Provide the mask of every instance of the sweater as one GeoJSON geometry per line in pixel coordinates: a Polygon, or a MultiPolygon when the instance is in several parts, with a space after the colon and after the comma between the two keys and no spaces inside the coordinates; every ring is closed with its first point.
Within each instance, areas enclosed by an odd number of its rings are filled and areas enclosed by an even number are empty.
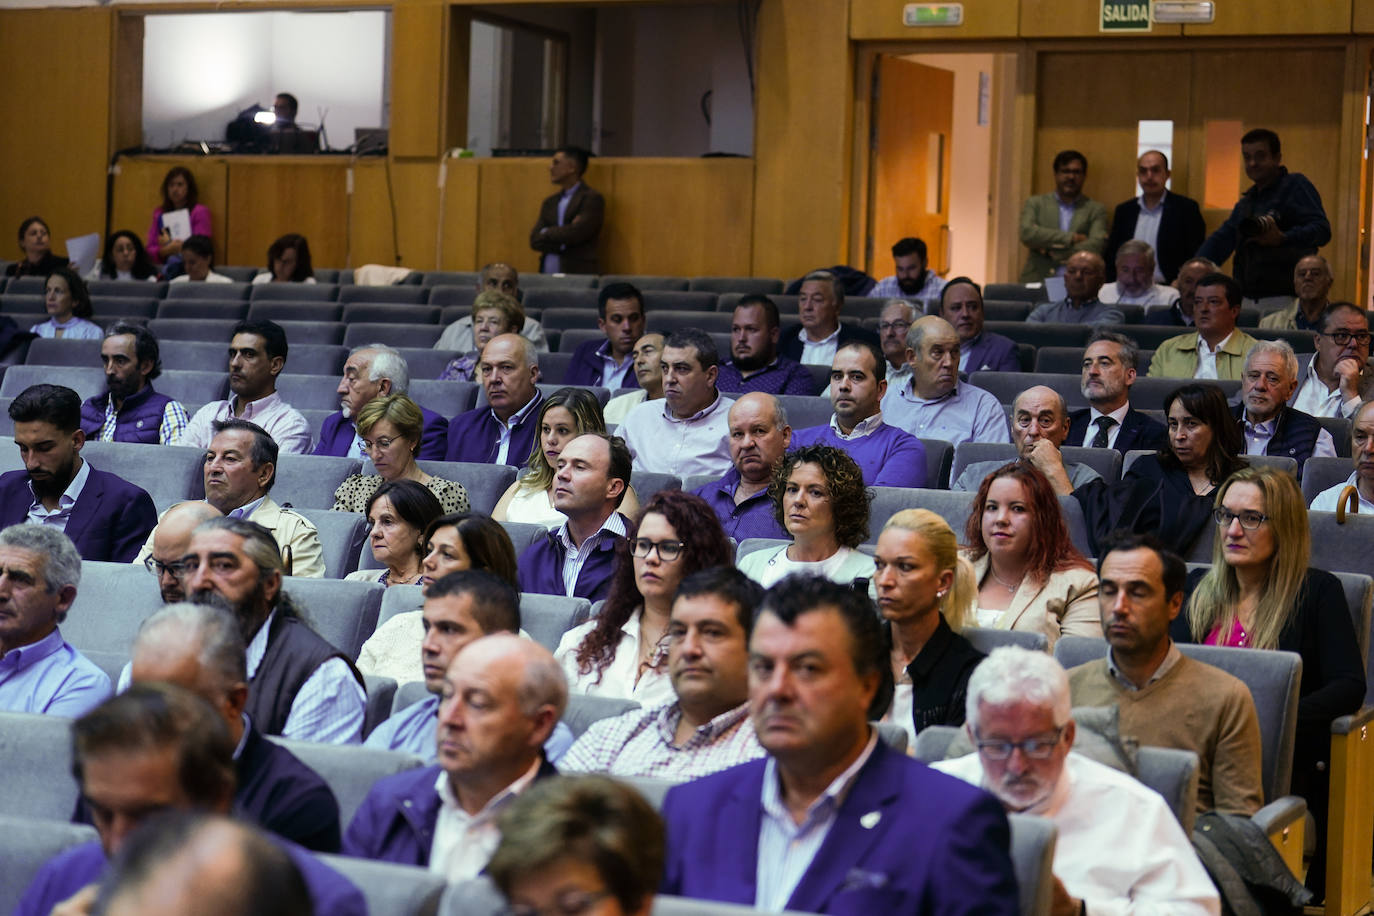
{"type": "Polygon", "coordinates": [[[808,445],[826,445],[845,451],[861,467],[866,486],[884,486],[918,488],[926,486],[927,471],[925,450],[919,439],[902,429],[881,422],[872,432],[860,437],[842,438],[831,423],[796,431],[791,442],[793,449],[808,445]]]}

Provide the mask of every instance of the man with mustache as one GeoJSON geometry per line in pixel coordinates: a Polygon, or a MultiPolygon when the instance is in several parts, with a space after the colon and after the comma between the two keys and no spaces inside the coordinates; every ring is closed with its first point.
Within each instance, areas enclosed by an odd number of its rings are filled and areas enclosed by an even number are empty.
{"type": "Polygon", "coordinates": [[[178,444],[189,421],[185,408],[178,402],[153,390],[151,382],[161,374],[161,366],[158,342],[155,336],[142,326],[120,322],[109,328],[101,345],[101,359],[107,383],[106,393],[88,398],[82,405],[82,429],[88,440],[132,442],[168,445],[178,444]]]}

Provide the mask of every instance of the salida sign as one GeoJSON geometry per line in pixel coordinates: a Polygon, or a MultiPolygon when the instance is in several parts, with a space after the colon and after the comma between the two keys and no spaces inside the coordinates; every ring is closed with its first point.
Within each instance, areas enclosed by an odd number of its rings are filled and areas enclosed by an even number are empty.
{"type": "Polygon", "coordinates": [[[1150,0],[1102,0],[1100,30],[1104,32],[1148,32],[1151,28],[1151,7],[1150,0]]]}

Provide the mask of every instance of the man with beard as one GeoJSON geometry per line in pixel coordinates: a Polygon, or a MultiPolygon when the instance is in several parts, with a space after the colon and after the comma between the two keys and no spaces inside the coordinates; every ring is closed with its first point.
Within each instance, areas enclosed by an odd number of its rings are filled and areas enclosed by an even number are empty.
{"type": "Polygon", "coordinates": [[[82,402],[76,392],[61,386],[41,384],[28,387],[8,406],[16,443],[26,469],[0,475],[0,526],[4,527],[26,521],[58,528],[74,542],[83,559],[122,562],[133,560],[142,542],[156,525],[156,512],[152,499],[144,490],[111,473],[99,471],[79,456],[86,437],[80,426],[82,402]]]}
{"type": "MultiPolygon", "coordinates": [[[[340,397],[341,410],[326,418],[313,454],[345,457],[366,458],[368,454],[355,427],[355,420],[362,408],[376,398],[407,393],[410,377],[407,363],[397,349],[378,343],[352,348],[344,367],[342,377],[336,392],[340,397]]],[[[422,460],[443,460],[447,447],[448,422],[445,417],[422,406],[423,430],[416,458],[422,460]]]]}
{"type": "Polygon", "coordinates": [[[1134,449],[1155,450],[1165,445],[1168,433],[1162,424],[1130,406],[1130,389],[1136,379],[1139,348],[1133,339],[1121,334],[1098,329],[1091,336],[1082,363],[1081,392],[1091,406],[1071,413],[1068,440],[1069,445],[1096,448],[1114,448],[1123,454],[1134,449]]]}
{"type": "Polygon", "coordinates": [[[875,298],[897,297],[924,300],[938,299],[946,282],[932,271],[928,270],[928,253],[926,243],[920,238],[906,237],[893,244],[891,251],[894,261],[895,274],[879,281],[868,295],[875,298]]]}
{"type": "Polygon", "coordinates": [[[245,711],[262,733],[302,740],[340,744],[360,742],[366,703],[363,679],[349,659],[310,628],[296,604],[282,589],[283,567],[280,551],[270,532],[256,523],[234,518],[217,518],[203,523],[193,532],[189,548],[177,566],[190,601],[222,607],[235,614],[248,647],[246,657],[249,692],[245,711]]]}
{"type": "Polygon", "coordinates": [[[721,364],[717,384],[719,390],[731,393],[761,392],[765,393],[812,396],[815,392],[815,385],[808,370],[791,358],[779,354],[780,318],[776,304],[765,295],[747,295],[738,302],[733,313],[731,333],[731,358],[721,364]]]}
{"type": "Polygon", "coordinates": [[[162,373],[157,338],[144,327],[121,322],[114,325],[107,332],[101,346],[101,359],[107,385],[107,393],[89,398],[82,404],[81,427],[88,440],[170,445],[178,444],[189,420],[186,410],[178,401],[154,391],[151,382],[162,373]]]}

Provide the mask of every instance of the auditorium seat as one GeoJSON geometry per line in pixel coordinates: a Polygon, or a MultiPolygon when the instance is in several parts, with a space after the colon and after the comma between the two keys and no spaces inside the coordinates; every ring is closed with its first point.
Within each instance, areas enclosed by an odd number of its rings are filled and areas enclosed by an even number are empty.
{"type": "Polygon", "coordinates": [[[594,290],[598,284],[599,276],[592,274],[545,274],[530,272],[525,272],[520,275],[521,290],[541,289],[594,290]]]}
{"type": "MultiPolygon", "coordinates": [[[[783,327],[797,324],[798,308],[798,295],[789,295],[782,292],[768,295],[779,310],[783,327]]],[[[720,312],[732,313],[739,302],[746,294],[739,292],[721,293],[717,299],[716,310],[720,312]]],[[[847,310],[842,310],[842,320],[856,321],[858,316],[851,315],[847,310]]]]}
{"type": "MultiPolygon", "coordinates": [[[[1080,389],[1081,375],[1053,375],[1037,372],[1016,372],[974,371],[969,378],[970,384],[993,395],[1005,406],[1011,406],[1021,392],[1036,386],[1048,387],[1063,397],[1070,411],[1088,405],[1080,389]]],[[[1137,379],[1137,388],[1142,380],[1137,379]]]]}
{"type": "Polygon", "coordinates": [[[1352,456],[1351,430],[1351,421],[1343,417],[1315,417],[1319,425],[1331,435],[1337,456],[1347,460],[1347,464],[1352,456]]]}
{"type": "Polygon", "coordinates": [[[449,419],[474,408],[479,385],[472,382],[438,381],[432,378],[420,376],[412,369],[412,379],[408,395],[420,405],[449,419]]]}
{"type": "MultiPolygon", "coordinates": [[[[343,322],[348,323],[399,323],[426,325],[438,324],[441,310],[438,306],[419,304],[405,304],[390,302],[353,301],[344,305],[343,322]]],[[[416,292],[425,292],[421,287],[405,287],[416,292]]]]}
{"type": "Polygon", "coordinates": [[[1346,482],[1354,469],[1350,457],[1313,457],[1304,462],[1302,485],[1304,502],[1308,504],[1321,492],[1338,484],[1346,482]]]}
{"type": "Polygon", "coordinates": [[[254,266],[233,266],[215,265],[214,271],[228,277],[234,282],[238,283],[249,284],[258,273],[262,272],[262,268],[254,266]]]}
{"type": "Polygon", "coordinates": [[[248,300],[251,286],[248,282],[221,283],[185,282],[183,283],[169,283],[165,299],[248,300]]]}
{"type": "Polygon", "coordinates": [[[430,291],[422,285],[403,284],[382,286],[370,285],[351,285],[340,287],[338,300],[346,304],[353,303],[415,305],[426,304],[430,291]]]}
{"type": "Polygon", "coordinates": [[[985,329],[1005,336],[1019,343],[1028,343],[1037,347],[1050,346],[1086,346],[1086,341],[1094,326],[1078,324],[1009,322],[985,321],[985,329]]]}
{"type": "Polygon", "coordinates": [[[345,326],[342,322],[335,322],[300,320],[283,320],[277,322],[286,334],[290,345],[303,344],[336,345],[344,344],[345,326]]]}
{"type": "Polygon", "coordinates": [[[172,299],[161,301],[154,315],[146,316],[162,319],[202,319],[241,320],[247,317],[249,312],[249,304],[247,300],[172,299]]]}
{"type": "MultiPolygon", "coordinates": [[[[516,477],[517,470],[514,466],[468,462],[449,462],[422,460],[417,463],[424,471],[434,476],[462,484],[467,491],[471,511],[489,515],[502,495],[516,477]]],[[[369,460],[364,463],[363,473],[375,473],[369,460]]]]}
{"type": "Polygon", "coordinates": [[[93,298],[164,298],[170,284],[165,281],[99,279],[86,281],[87,290],[93,298]]]}
{"type": "MultiPolygon", "coordinates": [[[[76,785],[71,776],[71,720],[63,717],[0,711],[0,759],[5,761],[5,792],[0,793],[0,814],[7,817],[38,818],[57,821],[68,821],[75,810],[78,795],[76,785]]],[[[0,863],[9,863],[8,851],[0,857],[0,863]]]]}
{"type": "Polygon", "coordinates": [[[203,495],[202,449],[185,446],[160,446],[137,443],[88,441],[82,449],[82,455],[96,468],[116,475],[148,492],[159,514],[177,503],[189,499],[194,492],[203,495]]]}
{"type": "Polygon", "coordinates": [[[687,291],[643,290],[644,306],[646,312],[652,320],[653,313],[667,311],[700,313],[705,312],[716,314],[717,293],[703,291],[687,291]]]}
{"type": "Polygon", "coordinates": [[[143,323],[159,314],[163,300],[153,296],[142,297],[113,297],[93,298],[93,315],[91,320],[103,328],[108,326],[118,320],[124,320],[136,323],[143,323]]]}
{"type": "Polygon", "coordinates": [[[334,491],[351,475],[363,472],[362,463],[358,458],[284,453],[279,456],[276,468],[276,478],[271,491],[274,500],[283,505],[290,505],[296,508],[329,509],[334,505],[334,491]]]}
{"type": "Polygon", "coordinates": [[[811,364],[803,364],[804,367],[811,375],[815,393],[821,396],[828,389],[830,373],[830,366],[811,364]]]}
{"type": "Polygon", "coordinates": [[[818,426],[828,426],[835,410],[829,399],[818,396],[778,395],[778,399],[786,411],[789,424],[795,431],[818,426]]]}
{"type": "Polygon", "coordinates": [[[443,307],[461,307],[466,310],[470,308],[479,291],[472,286],[443,285],[431,287],[427,304],[443,307]]]}
{"type": "Polygon", "coordinates": [[[289,300],[296,301],[336,301],[339,297],[339,288],[338,284],[318,282],[314,284],[304,283],[274,283],[251,284],[249,295],[251,301],[289,300]]]}
{"type": "Polygon", "coordinates": [[[631,483],[641,506],[647,504],[654,494],[664,490],[679,490],[683,487],[681,479],[674,475],[662,473],[641,471],[632,471],[631,483]]]}
{"type": "Polygon", "coordinates": [[[1002,301],[985,299],[983,304],[985,321],[1024,321],[1033,306],[1029,303],[1024,301],[1002,301]]]}
{"type": "MultiPolygon", "coordinates": [[[[63,823],[70,815],[70,810],[66,816],[38,818],[0,816],[0,899],[6,902],[7,909],[11,903],[17,903],[42,866],[63,850],[97,839],[98,835],[93,827],[83,824],[63,823]]],[[[56,778],[70,783],[70,778],[64,775],[56,778]]],[[[46,776],[54,778],[50,771],[46,776]]]]}
{"type": "Polygon", "coordinates": [[[503,521],[499,523],[511,539],[515,554],[517,557],[537,538],[550,529],[542,525],[516,522],[503,521]]]}
{"type": "Polygon", "coordinates": [[[353,745],[339,745],[289,739],[278,736],[269,736],[270,740],[289,750],[311,769],[320,775],[334,793],[339,805],[341,828],[345,829],[375,783],[384,777],[422,766],[423,762],[416,756],[400,752],[353,745]]]}
{"type": "Polygon", "coordinates": [[[682,277],[658,275],[611,274],[601,275],[597,284],[599,288],[604,288],[617,283],[628,283],[643,291],[687,291],[689,287],[689,281],[682,277]]]}
{"type": "Polygon", "coordinates": [[[729,293],[744,294],[774,295],[782,293],[784,286],[783,281],[775,278],[753,277],[690,277],[687,288],[691,291],[701,291],[719,294],[729,293]]]}
{"type": "Polygon", "coordinates": [[[311,344],[290,342],[287,364],[287,368],[292,374],[301,375],[327,376],[333,379],[336,387],[348,354],[348,349],[341,345],[323,344],[311,344]]]}
{"type": "MultiPolygon", "coordinates": [[[[182,340],[197,341],[216,341],[228,344],[237,321],[233,319],[159,319],[150,320],[148,327],[161,342],[182,340]]],[[[293,339],[288,334],[288,341],[293,339]]]]}
{"type": "Polygon", "coordinates": [[[103,671],[110,679],[112,685],[117,684],[125,665],[130,662],[130,651],[108,651],[97,649],[85,649],[81,652],[87,659],[103,671]]]}
{"type": "Polygon", "coordinates": [[[443,877],[420,867],[364,859],[343,855],[317,854],[316,858],[323,864],[337,871],[359,888],[365,898],[368,912],[380,916],[416,916],[437,911],[440,899],[448,885],[443,877]]]}
{"type": "Polygon", "coordinates": [[[71,340],[47,338],[37,338],[30,343],[24,365],[55,367],[101,367],[101,340],[71,340]]]}
{"type": "Polygon", "coordinates": [[[1004,300],[1018,300],[1036,304],[1048,301],[1047,291],[1042,283],[1029,284],[1013,283],[988,283],[983,288],[982,292],[985,299],[1004,300]]]}
{"type": "MultiPolygon", "coordinates": [[[[587,288],[533,287],[523,287],[524,295],[522,303],[525,307],[539,309],[546,313],[551,310],[576,310],[596,314],[598,294],[596,290],[587,288]]],[[[547,327],[549,323],[546,317],[543,322],[547,327]]]]}
{"type": "Polygon", "coordinates": [[[390,714],[393,715],[424,699],[430,695],[424,680],[410,681],[398,686],[394,696],[390,714]]]}
{"type": "MultiPolygon", "coordinates": [[[[1184,384],[1192,383],[1194,379],[1140,376],[1135,381],[1131,389],[1131,404],[1136,409],[1162,409],[1166,398],[1184,384]]],[[[1219,387],[1228,402],[1239,396],[1241,385],[1240,380],[1209,380],[1204,383],[1219,387]]]]}
{"type": "Polygon", "coordinates": [[[56,373],[51,366],[29,365],[9,366],[0,382],[0,397],[13,398],[32,385],[43,383],[52,383],[60,378],[59,383],[75,390],[82,399],[101,394],[105,389],[105,376],[97,361],[96,365],[67,367],[56,373]]]}
{"type": "Polygon", "coordinates": [[[870,507],[870,532],[866,542],[874,544],[885,523],[897,512],[905,509],[924,508],[931,510],[944,519],[956,533],[963,533],[975,494],[928,488],[924,489],[883,487],[872,487],[873,498],[870,507]]]}
{"type": "Polygon", "coordinates": [[[61,629],[64,638],[77,649],[128,653],[138,629],[144,619],[162,607],[157,578],[140,564],[86,560],[82,562],[82,572],[76,598],[61,629]]]}
{"type": "Polygon", "coordinates": [[[637,701],[615,697],[575,694],[570,696],[562,720],[571,729],[575,736],[580,737],[591,724],[602,719],[611,718],[641,707],[637,701]]]}
{"type": "Polygon", "coordinates": [[[590,611],[590,601],[583,598],[571,598],[560,595],[550,595],[525,592],[520,595],[520,612],[522,629],[551,652],[556,650],[564,634],[574,626],[579,619],[585,619],[590,611]]]}
{"type": "Polygon", "coordinates": [[[1311,511],[1308,516],[1312,542],[1312,565],[1337,573],[1342,572],[1368,574],[1372,568],[1370,557],[1374,557],[1374,515],[1347,515],[1343,523],[1337,523],[1337,512],[1311,511]]]}
{"type": "MultiPolygon", "coordinates": [[[[557,353],[567,354],[569,359],[579,346],[588,341],[605,341],[604,332],[596,329],[593,321],[590,327],[578,327],[561,330],[557,353]]],[[[554,354],[540,353],[541,365],[544,358],[554,354]]],[[[545,377],[550,373],[545,372],[545,377]]]]}
{"type": "Polygon", "coordinates": [[[297,409],[334,410],[339,409],[340,397],[336,390],[340,380],[339,375],[307,375],[294,372],[284,372],[276,378],[276,388],[286,402],[297,409]]]}
{"type": "MultiPolygon", "coordinates": [[[[397,614],[421,610],[424,600],[421,585],[396,585],[383,588],[382,599],[376,625],[379,627],[397,614]]],[[[403,684],[399,690],[405,689],[403,684]]]]}
{"type": "MultiPolygon", "coordinates": [[[[711,333],[731,333],[733,314],[710,311],[674,311],[652,310],[647,312],[646,327],[650,331],[667,335],[674,331],[689,328],[693,328],[711,333]]],[[[727,358],[729,354],[720,354],[722,358],[727,358]]]]}
{"type": "Polygon", "coordinates": [[[993,649],[1005,646],[1014,646],[1035,651],[1048,651],[1049,645],[1047,637],[1041,632],[996,629],[977,627],[966,627],[959,633],[971,643],[976,650],[984,654],[990,654],[993,649]]]}
{"type": "Polygon", "coordinates": [[[377,725],[389,717],[398,685],[394,679],[370,674],[364,674],[366,694],[366,707],[365,720],[362,734],[365,739],[377,725]]]}
{"type": "MultiPolygon", "coordinates": [[[[226,344],[211,344],[219,349],[218,359],[207,359],[200,369],[166,369],[153,383],[155,390],[180,402],[185,406],[192,403],[203,404],[223,399],[228,395],[226,344]]],[[[166,348],[173,351],[179,346],[166,348]]]]}
{"type": "Polygon", "coordinates": [[[432,325],[407,323],[385,323],[373,322],[346,325],[342,343],[350,348],[372,343],[381,343],[396,347],[425,347],[434,345],[442,333],[443,328],[436,324],[432,325]]]}
{"type": "Polygon", "coordinates": [[[475,289],[480,280],[480,273],[475,271],[446,271],[434,270],[425,272],[421,285],[427,288],[464,288],[475,289]]]}
{"type": "Polygon", "coordinates": [[[385,587],[373,582],[346,581],[336,578],[312,578],[288,577],[283,580],[283,588],[303,609],[307,621],[320,636],[351,659],[356,659],[363,643],[375,630],[385,587]]]}
{"type": "MultiPolygon", "coordinates": [[[[313,274],[318,283],[325,284],[336,284],[340,287],[355,284],[355,274],[352,269],[329,268],[315,268],[313,274]]],[[[413,271],[406,275],[402,283],[418,285],[420,276],[413,271]]]]}
{"type": "Polygon", "coordinates": [[[335,512],[329,509],[295,507],[296,511],[316,526],[321,545],[323,560],[325,564],[325,577],[329,579],[339,579],[356,570],[357,559],[367,534],[366,518],[360,513],[335,512]]]}
{"type": "Polygon", "coordinates": [[[343,304],[336,301],[294,301],[259,300],[250,303],[248,317],[252,320],[338,322],[343,319],[343,304]]]}
{"type": "Polygon", "coordinates": [[[412,380],[435,380],[453,358],[462,355],[456,351],[416,347],[396,348],[405,361],[412,380]]]}
{"type": "MultiPolygon", "coordinates": [[[[957,480],[968,466],[979,462],[998,460],[1009,462],[1016,460],[1018,456],[1017,446],[1010,443],[992,443],[964,442],[956,447],[951,474],[951,481],[957,480]]],[[[1109,483],[1120,479],[1122,460],[1121,453],[1114,449],[1097,449],[1065,445],[1061,450],[1065,463],[1074,462],[1088,465],[1109,483]]]]}
{"type": "MultiPolygon", "coordinates": [[[[599,311],[594,302],[591,307],[584,306],[566,307],[546,307],[542,313],[541,324],[547,329],[567,331],[572,330],[595,330],[598,336],[604,340],[604,333],[598,329],[599,311]]],[[[651,323],[653,316],[649,315],[645,323],[651,323]]]]}

